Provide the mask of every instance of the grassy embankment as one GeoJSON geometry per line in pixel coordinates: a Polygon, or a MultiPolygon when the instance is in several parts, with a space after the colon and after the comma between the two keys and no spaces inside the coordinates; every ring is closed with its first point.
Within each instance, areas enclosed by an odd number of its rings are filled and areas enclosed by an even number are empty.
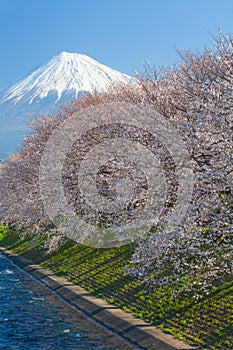
{"type": "Polygon", "coordinates": [[[134,249],[133,245],[124,246],[120,248],[104,249],[96,249],[77,244],[69,240],[55,253],[46,255],[42,247],[45,237],[29,236],[21,240],[17,233],[0,228],[0,245],[5,247],[33,261],[80,286],[97,296],[102,298],[143,319],[161,328],[165,331],[174,334],[178,339],[182,339],[203,349],[233,350],[233,281],[215,287],[209,295],[202,298],[197,302],[186,293],[176,298],[171,298],[172,288],[167,286],[156,290],[147,289],[142,280],[131,277],[124,273],[134,249]]]}

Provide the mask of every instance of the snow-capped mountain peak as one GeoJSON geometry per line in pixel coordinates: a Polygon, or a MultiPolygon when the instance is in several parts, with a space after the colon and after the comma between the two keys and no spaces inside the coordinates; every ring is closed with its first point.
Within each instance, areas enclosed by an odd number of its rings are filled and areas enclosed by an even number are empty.
{"type": "Polygon", "coordinates": [[[60,105],[68,103],[77,97],[81,96],[86,92],[93,93],[104,92],[111,86],[120,83],[124,84],[135,80],[131,77],[121,73],[106,66],[83,54],[70,53],[64,51],[54,57],[46,64],[42,66],[11,87],[0,94],[0,158],[5,158],[9,155],[17,151],[19,143],[22,142],[26,133],[31,132],[28,123],[36,116],[41,116],[50,114],[58,111],[60,105]]]}
{"type": "Polygon", "coordinates": [[[48,96],[49,93],[56,93],[57,96],[55,102],[59,101],[63,93],[72,92],[73,97],[77,97],[81,93],[86,92],[95,93],[107,91],[110,86],[117,83],[128,83],[134,80],[133,78],[125,74],[123,74],[100,63],[84,54],[72,53],[63,51],[46,64],[42,66],[4,92],[0,98],[0,104],[7,102],[13,102],[14,105],[23,100],[25,102],[32,104],[34,100],[40,100],[48,96]]]}

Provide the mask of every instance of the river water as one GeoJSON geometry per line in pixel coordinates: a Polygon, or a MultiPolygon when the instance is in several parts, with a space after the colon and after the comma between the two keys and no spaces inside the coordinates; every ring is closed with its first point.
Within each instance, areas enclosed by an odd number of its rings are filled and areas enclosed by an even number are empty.
{"type": "Polygon", "coordinates": [[[0,253],[0,350],[38,350],[43,349],[64,350],[68,349],[87,350],[97,349],[106,350],[131,350],[135,348],[124,341],[83,316],[65,303],[58,297],[25,273],[17,268],[10,260],[0,253]]]}

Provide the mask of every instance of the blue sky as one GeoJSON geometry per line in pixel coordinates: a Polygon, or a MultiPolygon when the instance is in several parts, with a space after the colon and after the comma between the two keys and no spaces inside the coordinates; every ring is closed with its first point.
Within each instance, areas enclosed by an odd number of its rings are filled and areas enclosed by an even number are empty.
{"type": "Polygon", "coordinates": [[[105,0],[0,0],[0,41],[1,45],[0,84],[0,89],[6,88],[9,84],[18,80],[49,60],[55,55],[64,50],[66,51],[84,53],[109,66],[126,73],[132,74],[134,70],[142,71],[145,60],[150,61],[153,66],[168,65],[174,63],[177,57],[175,47],[182,50],[188,48],[201,50],[210,44],[210,33],[216,34],[219,26],[226,33],[233,33],[233,0],[105,0]]]}

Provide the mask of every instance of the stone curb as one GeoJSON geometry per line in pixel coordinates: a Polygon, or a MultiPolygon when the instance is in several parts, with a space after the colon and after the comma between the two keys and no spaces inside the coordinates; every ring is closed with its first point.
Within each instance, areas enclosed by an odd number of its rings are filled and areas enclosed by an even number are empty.
{"type": "Polygon", "coordinates": [[[45,285],[51,290],[60,296],[64,300],[86,314],[93,320],[103,325],[114,332],[121,337],[124,338],[144,350],[198,350],[198,347],[193,347],[182,341],[176,339],[171,335],[164,333],[159,329],[110,304],[103,300],[95,297],[82,288],[68,281],[64,278],[57,276],[52,272],[41,267],[28,260],[23,257],[8,250],[3,247],[0,247],[0,251],[23,269],[45,285]]]}

